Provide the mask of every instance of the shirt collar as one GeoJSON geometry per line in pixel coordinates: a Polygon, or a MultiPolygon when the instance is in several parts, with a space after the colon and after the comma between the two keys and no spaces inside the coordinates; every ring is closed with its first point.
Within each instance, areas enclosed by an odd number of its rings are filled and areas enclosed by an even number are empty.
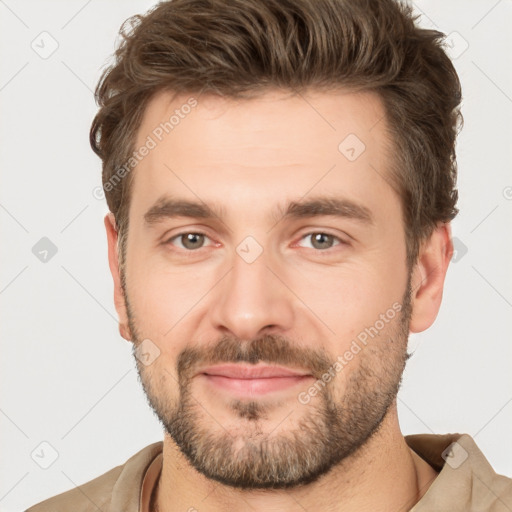
{"type": "MultiPolygon", "coordinates": [[[[471,510],[507,510],[508,507],[500,496],[506,492],[510,492],[512,480],[495,472],[470,435],[457,433],[441,435],[429,434],[420,434],[405,436],[405,440],[409,446],[413,450],[433,467],[440,472],[420,501],[409,512],[429,512],[433,510],[439,511],[464,512],[471,510]]],[[[510,500],[511,496],[507,495],[506,500],[510,500]]]]}
{"type": "Polygon", "coordinates": [[[144,478],[148,468],[153,461],[163,450],[163,441],[159,441],[148,446],[138,452],[127,461],[112,490],[112,495],[109,512],[117,512],[121,511],[130,512],[139,512],[144,478]]]}

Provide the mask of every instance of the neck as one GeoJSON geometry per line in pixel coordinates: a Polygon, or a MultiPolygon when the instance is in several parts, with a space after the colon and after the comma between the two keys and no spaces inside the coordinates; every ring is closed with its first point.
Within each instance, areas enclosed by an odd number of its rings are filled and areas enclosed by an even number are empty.
{"type": "Polygon", "coordinates": [[[162,470],[155,496],[157,512],[191,511],[205,509],[212,511],[249,509],[257,511],[279,510],[285,512],[296,510],[298,505],[310,512],[318,511],[331,512],[342,510],[346,512],[360,512],[368,510],[392,510],[396,512],[407,512],[418,502],[428,489],[437,475],[436,471],[408,447],[399,427],[395,401],[377,432],[358,450],[315,482],[295,488],[272,490],[244,490],[232,488],[206,478],[191,466],[168,435],[164,439],[162,470]]]}

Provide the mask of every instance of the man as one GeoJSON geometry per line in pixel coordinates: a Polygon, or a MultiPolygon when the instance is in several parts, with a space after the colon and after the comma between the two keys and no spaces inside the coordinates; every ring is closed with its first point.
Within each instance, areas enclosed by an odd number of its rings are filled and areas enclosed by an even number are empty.
{"type": "Polygon", "coordinates": [[[178,0],[162,3],[144,17],[133,18],[112,67],[106,70],[96,90],[100,109],[91,128],[91,146],[103,160],[103,185],[110,211],[105,220],[121,337],[132,342],[139,375],[149,402],[164,427],[164,441],[150,445],[119,466],[85,484],[29,508],[29,512],[81,510],[174,512],[179,510],[436,511],[512,511],[512,480],[495,473],[469,434],[401,435],[396,400],[406,362],[408,332],[422,332],[433,323],[440,308],[445,275],[453,252],[449,224],[457,212],[455,140],[460,121],[461,84],[442,46],[442,33],[417,28],[409,8],[389,0],[350,1],[346,0],[178,0]]]}

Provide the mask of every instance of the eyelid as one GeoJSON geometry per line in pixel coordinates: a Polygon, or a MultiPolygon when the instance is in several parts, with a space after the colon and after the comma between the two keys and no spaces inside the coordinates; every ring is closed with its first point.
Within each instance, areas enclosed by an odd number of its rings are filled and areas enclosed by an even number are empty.
{"type": "MultiPolygon", "coordinates": [[[[316,229],[312,230],[302,233],[296,242],[292,243],[294,247],[298,245],[303,239],[309,236],[316,234],[322,234],[330,236],[339,241],[339,243],[334,245],[330,248],[322,250],[316,250],[316,252],[328,252],[338,246],[345,245],[349,245],[349,243],[346,239],[339,235],[331,232],[328,230],[320,229],[316,229]]],[[[346,236],[347,238],[351,238],[347,235],[346,236]]]]}
{"type": "Polygon", "coordinates": [[[199,249],[191,250],[184,248],[179,247],[177,248],[183,251],[192,253],[194,252],[198,252],[202,249],[214,245],[219,244],[213,240],[208,234],[201,230],[187,229],[189,230],[182,231],[169,237],[165,235],[163,243],[165,245],[172,244],[173,241],[185,235],[192,234],[197,235],[201,235],[208,239],[212,242],[210,245],[201,247],[199,249]]]}
{"type": "MultiPolygon", "coordinates": [[[[334,249],[334,247],[345,245],[349,245],[349,242],[342,237],[327,230],[318,228],[316,229],[310,229],[310,231],[304,232],[301,234],[297,241],[292,244],[292,247],[296,247],[304,239],[315,234],[324,234],[332,237],[339,242],[332,247],[322,250],[311,248],[307,248],[319,253],[327,253],[334,249]]],[[[208,234],[200,230],[189,229],[177,233],[169,237],[165,237],[163,244],[165,245],[172,244],[174,240],[178,239],[182,236],[189,234],[201,235],[213,242],[210,245],[201,247],[197,249],[189,249],[178,247],[177,248],[183,252],[192,253],[198,252],[202,249],[213,246],[218,245],[208,234]]],[[[351,238],[347,235],[348,238],[351,238]]]]}

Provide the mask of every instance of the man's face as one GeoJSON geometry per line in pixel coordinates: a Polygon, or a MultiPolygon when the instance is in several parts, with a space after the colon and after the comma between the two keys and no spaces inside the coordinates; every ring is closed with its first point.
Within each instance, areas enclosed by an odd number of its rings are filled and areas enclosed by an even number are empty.
{"type": "Polygon", "coordinates": [[[134,171],[125,269],[127,316],[135,350],[160,354],[148,365],[137,358],[138,371],[149,401],[169,435],[198,472],[229,485],[248,488],[287,487],[312,481],[362,447],[382,422],[394,403],[407,357],[409,275],[406,265],[406,246],[399,198],[388,183],[391,145],[387,139],[383,107],[377,97],[369,94],[323,93],[292,97],[272,92],[256,99],[235,101],[202,96],[193,108],[186,108],[188,97],[160,93],[150,102],[138,133],[136,149],[148,143],[148,135],[155,143],[134,171]],[[195,202],[216,212],[213,217],[203,216],[198,208],[177,212],[169,206],[158,208],[166,200],[195,202]],[[340,202],[338,212],[317,209],[325,198],[340,202]],[[168,135],[159,125],[174,116],[168,135]],[[296,205],[285,215],[290,202],[296,205]]]}

